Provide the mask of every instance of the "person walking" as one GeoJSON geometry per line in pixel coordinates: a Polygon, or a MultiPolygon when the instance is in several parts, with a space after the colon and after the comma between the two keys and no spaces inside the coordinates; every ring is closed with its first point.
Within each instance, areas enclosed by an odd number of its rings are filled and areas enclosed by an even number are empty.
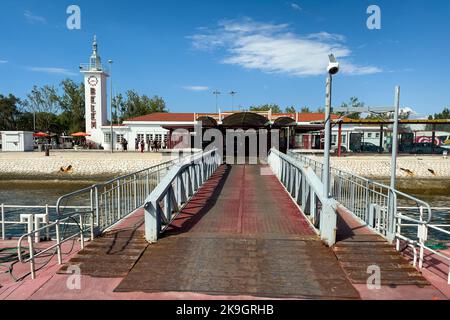
{"type": "Polygon", "coordinates": [[[140,143],[140,149],[141,153],[144,153],[145,145],[143,138],[140,143]]]}
{"type": "Polygon", "coordinates": [[[147,152],[150,152],[151,150],[151,141],[148,137],[146,141],[147,147],[147,152]]]}
{"type": "Polygon", "coordinates": [[[139,142],[137,137],[135,140],[135,151],[139,151],[139,142]]]}
{"type": "Polygon", "coordinates": [[[128,143],[126,139],[125,138],[122,140],[123,150],[123,151],[127,151],[127,149],[128,143]]]}

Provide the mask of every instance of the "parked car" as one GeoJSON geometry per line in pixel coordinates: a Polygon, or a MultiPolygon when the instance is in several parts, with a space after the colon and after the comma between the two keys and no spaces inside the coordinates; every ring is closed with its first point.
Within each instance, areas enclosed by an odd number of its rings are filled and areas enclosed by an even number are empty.
{"type": "Polygon", "coordinates": [[[376,145],[372,143],[368,142],[362,142],[361,145],[361,149],[359,152],[377,153],[383,152],[384,151],[383,148],[376,145]]]}
{"type": "MultiPolygon", "coordinates": [[[[338,145],[337,147],[334,143],[331,147],[331,152],[334,153],[338,153],[338,145]]],[[[345,146],[341,146],[341,153],[347,153],[347,148],[345,146]]]]}
{"type": "Polygon", "coordinates": [[[444,152],[449,152],[449,149],[444,148],[436,145],[434,145],[434,147],[432,143],[417,143],[412,146],[410,153],[413,154],[444,154],[444,152]]]}

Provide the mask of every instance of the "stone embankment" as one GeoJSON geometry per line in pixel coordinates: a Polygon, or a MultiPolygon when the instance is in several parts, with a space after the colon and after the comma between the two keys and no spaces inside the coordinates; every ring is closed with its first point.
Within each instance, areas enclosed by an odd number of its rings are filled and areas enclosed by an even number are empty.
{"type": "MultiPolygon", "coordinates": [[[[401,156],[398,158],[396,171],[399,182],[399,187],[405,189],[416,189],[420,188],[435,189],[450,189],[450,158],[445,158],[442,156],[401,156]]],[[[332,167],[359,175],[370,179],[383,181],[388,183],[391,172],[391,157],[374,155],[375,156],[362,156],[332,157],[331,162],[332,167]]],[[[312,156],[310,157],[320,162],[322,161],[322,156],[312,156]]]]}
{"type": "Polygon", "coordinates": [[[21,153],[12,153],[0,152],[0,180],[7,180],[94,180],[110,178],[144,169],[168,160],[163,158],[161,154],[157,153],[119,152],[113,154],[106,152],[98,152],[94,151],[86,152],[72,152],[52,151],[49,157],[45,157],[43,153],[39,152],[21,153]]]}

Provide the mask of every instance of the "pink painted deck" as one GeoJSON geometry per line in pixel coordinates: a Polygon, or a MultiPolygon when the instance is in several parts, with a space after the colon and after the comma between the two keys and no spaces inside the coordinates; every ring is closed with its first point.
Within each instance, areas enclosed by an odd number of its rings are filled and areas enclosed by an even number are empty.
{"type": "MultiPolygon", "coordinates": [[[[0,289],[0,299],[77,299],[81,300],[100,299],[118,299],[122,300],[141,299],[171,300],[176,299],[227,299],[314,298],[300,295],[259,295],[245,290],[257,288],[253,282],[244,286],[237,281],[235,287],[244,291],[231,293],[188,291],[197,286],[203,289],[208,287],[193,280],[184,289],[147,292],[145,282],[149,283],[152,290],[159,287],[151,283],[153,279],[148,267],[157,266],[171,268],[176,264],[186,266],[185,271],[198,270],[202,275],[227,276],[227,270],[237,270],[234,260],[239,259],[253,266],[248,272],[260,272],[258,261],[267,267],[262,274],[279,275],[288,270],[297,284],[303,282],[310,292],[323,294],[322,298],[328,298],[326,284],[335,281],[349,283],[332,250],[323,246],[307,221],[275,176],[260,175],[261,166],[233,166],[232,170],[223,165],[191,200],[166,232],[158,244],[149,246],[126,277],[103,278],[81,275],[81,290],[72,290],[67,287],[68,274],[57,274],[60,267],[53,260],[46,269],[38,271],[38,279],[34,281],[27,279],[19,283],[10,283],[0,289]],[[166,256],[160,252],[166,248],[179,248],[181,255],[166,256]],[[291,269],[292,265],[308,267],[309,276],[304,278],[295,272],[306,272],[303,268],[291,269]],[[135,279],[142,281],[140,287],[132,292],[135,279]],[[243,256],[234,254],[230,248],[243,252],[243,256]],[[153,257],[173,263],[160,264],[153,257]],[[117,288],[122,286],[125,292],[117,292],[117,288]],[[315,249],[318,259],[313,258],[315,249]],[[213,268],[206,268],[212,262],[213,268]],[[319,269],[310,268],[315,264],[319,269]],[[181,249],[177,243],[184,245],[181,249]]],[[[433,286],[420,287],[404,285],[393,288],[384,285],[380,290],[368,290],[366,285],[356,284],[351,285],[362,299],[413,299],[442,300],[448,297],[445,285],[441,287],[423,272],[433,286]]],[[[340,209],[338,228],[344,236],[358,235],[369,236],[374,233],[344,211],[340,209]]],[[[112,231],[143,230],[144,210],[139,210],[115,226],[112,231]]],[[[168,284],[161,278],[170,276],[167,269],[158,280],[161,288],[168,284]]],[[[269,282],[268,293],[278,291],[276,282],[269,282]]],[[[181,280],[186,279],[188,272],[183,279],[183,269],[176,269],[181,280]]],[[[27,265],[21,266],[23,273],[29,269],[27,265]]],[[[65,262],[76,254],[65,257],[65,262]]]]}

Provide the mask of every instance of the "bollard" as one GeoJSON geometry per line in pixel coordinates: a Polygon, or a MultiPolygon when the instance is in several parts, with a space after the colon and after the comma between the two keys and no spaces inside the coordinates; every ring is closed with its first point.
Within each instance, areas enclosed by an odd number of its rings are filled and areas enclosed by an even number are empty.
{"type": "Polygon", "coordinates": [[[45,156],[47,157],[51,156],[50,155],[49,147],[47,145],[45,148],[45,156]]]}

